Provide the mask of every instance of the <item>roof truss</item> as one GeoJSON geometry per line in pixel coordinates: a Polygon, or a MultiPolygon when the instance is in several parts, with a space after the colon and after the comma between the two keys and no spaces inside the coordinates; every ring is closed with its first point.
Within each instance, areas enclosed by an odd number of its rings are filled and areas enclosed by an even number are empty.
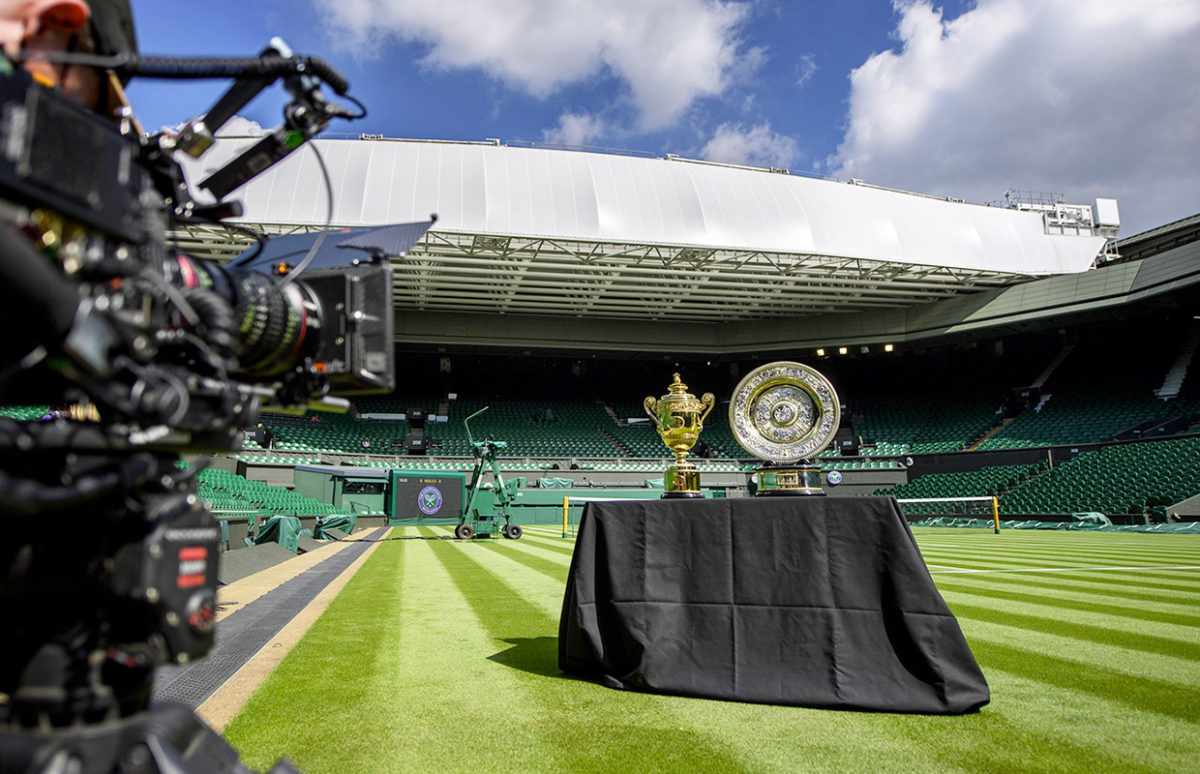
{"type": "MultiPolygon", "coordinates": [[[[706,322],[774,318],[911,307],[950,297],[1006,286],[1029,278],[1021,275],[818,255],[769,253],[750,250],[720,250],[668,245],[578,242],[556,239],[431,231],[406,257],[394,259],[394,303],[397,310],[424,310],[706,322]]],[[[218,226],[190,225],[170,234],[179,249],[199,257],[230,258],[251,243],[250,236],[218,226]]],[[[296,233],[313,227],[253,224],[249,227],[272,234],[296,233]]]]}

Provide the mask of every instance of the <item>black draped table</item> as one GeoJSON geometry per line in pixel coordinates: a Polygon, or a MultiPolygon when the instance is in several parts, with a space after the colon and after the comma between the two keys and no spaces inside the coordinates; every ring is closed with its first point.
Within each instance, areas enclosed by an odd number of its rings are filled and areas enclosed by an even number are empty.
{"type": "Polygon", "coordinates": [[[883,497],[789,497],[781,498],[589,502],[584,511],[568,579],[559,629],[559,667],[565,672],[598,679],[612,687],[713,698],[823,708],[945,714],[972,712],[989,702],[989,689],[954,617],[937,590],[895,500],[883,497]]]}

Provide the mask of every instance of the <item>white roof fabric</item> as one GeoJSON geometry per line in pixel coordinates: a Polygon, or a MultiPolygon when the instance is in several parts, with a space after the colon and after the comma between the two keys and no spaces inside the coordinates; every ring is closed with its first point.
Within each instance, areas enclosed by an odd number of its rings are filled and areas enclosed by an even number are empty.
{"type": "MultiPolygon", "coordinates": [[[[326,161],[334,195],[332,224],[349,227],[421,220],[437,212],[435,232],[555,239],[586,243],[662,245],[703,250],[753,251],[786,255],[824,256],[1028,277],[1082,272],[1090,269],[1106,241],[1103,237],[1047,235],[1039,214],[961,203],[870,187],[752,169],[677,160],[486,144],[391,140],[317,140],[312,143],[326,161]]],[[[327,204],[319,165],[311,149],[303,148],[231,195],[245,204],[244,222],[319,227],[326,223],[327,204]]],[[[193,185],[254,140],[229,138],[221,141],[199,161],[186,164],[193,185]]]]}

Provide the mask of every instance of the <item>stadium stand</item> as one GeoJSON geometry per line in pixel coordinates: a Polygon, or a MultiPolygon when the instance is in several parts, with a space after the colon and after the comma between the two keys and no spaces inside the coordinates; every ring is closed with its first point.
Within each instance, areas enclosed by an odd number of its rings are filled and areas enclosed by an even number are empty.
{"type": "Polygon", "coordinates": [[[256,513],[260,521],[271,516],[326,516],[334,514],[351,512],[294,492],[285,487],[273,486],[260,481],[250,480],[232,472],[211,468],[199,472],[199,496],[216,512],[256,513]]]}
{"type": "Polygon", "coordinates": [[[1012,465],[996,466],[960,473],[929,474],[895,487],[877,490],[876,494],[886,494],[901,498],[948,498],[993,495],[1001,495],[1011,489],[1019,486],[1045,468],[1044,462],[1030,465],[1012,465]]]}
{"type": "MultiPolygon", "coordinates": [[[[1200,493],[1200,483],[1185,457],[1200,414],[1200,380],[1186,378],[1186,362],[1177,394],[1168,401],[1154,395],[1186,347],[1187,331],[1153,337],[1153,323],[1099,322],[1062,331],[1009,336],[1002,345],[985,342],[935,347],[891,357],[826,358],[815,363],[837,386],[852,433],[864,444],[859,457],[843,457],[832,447],[819,455],[824,469],[845,471],[902,470],[917,457],[1086,445],[1086,449],[1072,460],[1064,450],[1052,470],[1044,456],[1000,464],[981,462],[977,469],[921,475],[905,484],[875,490],[903,498],[935,498],[998,495],[1005,515],[1066,514],[1077,510],[1142,515],[1200,493]],[[1171,445],[1111,443],[1175,438],[1171,445]]],[[[249,464],[284,466],[319,461],[408,469],[469,471],[473,463],[462,419],[487,406],[490,410],[472,422],[476,437],[490,436],[510,443],[500,469],[535,481],[541,472],[567,468],[654,476],[669,455],[643,411],[641,399],[666,383],[659,365],[593,361],[582,374],[569,360],[538,359],[517,363],[501,358],[458,356],[454,374],[437,373],[432,359],[413,358],[412,369],[430,376],[421,385],[405,385],[393,395],[357,400],[358,415],[265,416],[275,436],[273,455],[249,442],[240,459],[249,464]],[[448,420],[425,425],[432,444],[428,456],[407,456],[396,444],[410,429],[396,418],[415,406],[448,420]],[[365,419],[362,415],[388,415],[391,419],[365,419]]],[[[755,467],[729,431],[726,404],[718,403],[691,458],[707,470],[744,471],[755,467]]],[[[738,371],[684,364],[685,377],[701,390],[728,395],[738,371]]],[[[924,511],[949,514],[951,506],[928,505],[924,511]]]]}
{"type": "MultiPolygon", "coordinates": [[[[1053,337],[1031,337],[1007,356],[976,346],[911,353],[903,357],[816,361],[838,387],[853,434],[867,444],[863,452],[873,458],[1112,441],[1119,439],[1174,435],[1189,428],[1200,404],[1196,380],[1184,381],[1180,395],[1166,402],[1154,395],[1175,357],[1179,342],[1172,337],[1150,347],[1144,340],[1131,341],[1118,328],[1081,333],[1065,358],[1058,357],[1065,345],[1053,337]],[[1014,406],[1010,399],[1013,391],[1031,384],[1049,364],[1055,364],[1033,404],[1014,406]],[[1111,364],[1113,348],[1121,349],[1126,362],[1114,369],[1111,364]],[[1163,432],[1163,424],[1182,419],[1182,425],[1163,432]]],[[[360,413],[400,415],[413,406],[448,418],[445,423],[430,422],[425,429],[432,457],[470,457],[470,446],[461,420],[486,406],[490,411],[473,422],[476,434],[508,441],[509,458],[661,459],[667,453],[650,422],[643,422],[642,393],[655,392],[651,376],[631,395],[629,373],[622,380],[577,378],[561,362],[540,374],[486,360],[459,360],[461,374],[441,379],[441,388],[360,400],[360,413]]],[[[275,435],[274,450],[284,452],[398,454],[409,427],[404,421],[365,420],[325,413],[316,418],[268,414],[264,419],[275,435]]],[[[695,458],[734,459],[746,457],[728,428],[727,405],[719,403],[707,420],[695,458]]],[[[732,388],[728,377],[703,387],[724,395],[732,388]]],[[[821,457],[838,459],[837,450],[826,450],[821,457]]]]}
{"type": "Polygon", "coordinates": [[[979,445],[981,449],[1021,448],[1056,444],[1110,441],[1143,425],[1147,431],[1173,419],[1194,416],[1200,403],[1195,379],[1184,383],[1184,391],[1172,400],[1163,400],[1154,394],[1171,367],[1180,341],[1172,337],[1154,338],[1131,337],[1120,329],[1107,329],[1104,334],[1080,340],[1050,377],[1041,391],[1043,403],[1026,409],[1009,424],[979,445]]]}
{"type": "Polygon", "coordinates": [[[1021,486],[1000,496],[1000,513],[1008,515],[1064,514],[1087,512],[1119,514],[1149,515],[1160,521],[1166,517],[1166,507],[1200,493],[1200,436],[1159,441],[1123,443],[1106,446],[1096,451],[1088,451],[1037,476],[1021,486]]]}

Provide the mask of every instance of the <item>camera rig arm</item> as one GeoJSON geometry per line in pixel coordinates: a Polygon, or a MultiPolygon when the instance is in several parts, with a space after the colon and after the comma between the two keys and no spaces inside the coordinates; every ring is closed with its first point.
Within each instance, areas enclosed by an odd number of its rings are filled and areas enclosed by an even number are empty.
{"type": "Polygon", "coordinates": [[[335,117],[354,118],[359,116],[326,99],[321,91],[322,82],[328,84],[337,94],[345,96],[349,86],[343,77],[321,60],[297,58],[281,38],[275,37],[247,70],[202,118],[190,120],[175,139],[174,146],[194,157],[202,155],[214,143],[214,133],[277,77],[282,77],[292,99],[285,109],[285,122],[227,165],[200,183],[200,187],[208,190],[219,200],[265,169],[281,160],[324,128],[335,117]]]}
{"type": "MultiPolygon", "coordinates": [[[[13,57],[18,61],[25,58],[35,58],[53,63],[108,69],[119,75],[172,80],[237,78],[255,77],[273,80],[291,75],[312,74],[327,85],[340,96],[346,96],[349,89],[348,81],[322,58],[279,54],[266,54],[256,57],[214,58],[145,56],[129,54],[120,54],[111,56],[45,51],[39,51],[35,54],[13,57]]],[[[270,45],[282,41],[276,37],[270,45]]]]}
{"type": "MultiPolygon", "coordinates": [[[[175,80],[235,78],[235,83],[202,118],[187,122],[180,132],[159,131],[149,138],[145,145],[151,155],[146,161],[154,167],[154,153],[164,158],[156,177],[165,179],[173,190],[177,216],[185,217],[198,210],[191,202],[185,184],[176,175],[168,158],[177,149],[197,158],[212,145],[214,133],[242,107],[279,78],[293,98],[284,108],[284,122],[249,149],[198,184],[219,200],[288,155],[324,129],[333,118],[357,119],[367,115],[364,106],[348,94],[349,82],[322,58],[297,56],[281,38],[275,37],[256,58],[177,58],[120,54],[113,56],[38,51],[35,57],[48,62],[106,69],[122,76],[175,80]],[[356,105],[356,113],[326,98],[321,89],[323,84],[356,105]]],[[[224,214],[241,214],[233,210],[224,214]]]]}

